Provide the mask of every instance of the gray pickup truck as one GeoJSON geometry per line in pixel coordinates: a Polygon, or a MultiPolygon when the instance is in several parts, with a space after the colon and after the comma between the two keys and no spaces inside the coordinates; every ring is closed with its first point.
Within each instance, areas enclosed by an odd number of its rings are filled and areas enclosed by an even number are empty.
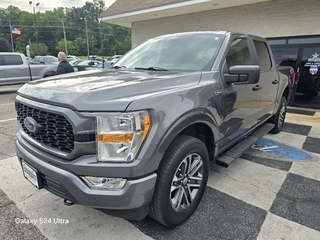
{"type": "Polygon", "coordinates": [[[57,68],[57,64],[47,65],[33,64],[29,64],[26,58],[23,54],[14,52],[15,53],[7,52],[0,52],[0,86],[5,85],[19,84],[24,83],[46,77],[51,76],[55,74],[57,68]]]}
{"type": "Polygon", "coordinates": [[[181,33],[157,37],[146,41],[129,52],[110,69],[96,73],[79,73],[75,76],[68,74],[28,83],[18,90],[16,101],[16,107],[18,118],[18,129],[16,145],[17,155],[21,164],[25,178],[38,188],[44,188],[64,199],[65,205],[80,204],[95,208],[112,215],[134,220],[141,220],[148,214],[161,223],[168,226],[181,224],[190,217],[197,207],[205,190],[209,171],[209,161],[214,161],[218,164],[227,167],[258,139],[268,132],[278,133],[282,129],[286,114],[287,100],[290,94],[290,69],[284,66],[280,71],[275,67],[269,45],[263,38],[242,33],[222,32],[197,32],[181,33]]]}

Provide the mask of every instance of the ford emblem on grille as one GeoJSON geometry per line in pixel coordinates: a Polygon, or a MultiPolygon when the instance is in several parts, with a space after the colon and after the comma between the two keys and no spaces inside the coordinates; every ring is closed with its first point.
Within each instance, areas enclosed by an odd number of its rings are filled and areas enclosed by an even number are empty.
{"type": "Polygon", "coordinates": [[[30,117],[26,117],[24,120],[24,124],[27,129],[28,130],[33,133],[35,133],[39,130],[41,126],[32,118],[30,117]]]}

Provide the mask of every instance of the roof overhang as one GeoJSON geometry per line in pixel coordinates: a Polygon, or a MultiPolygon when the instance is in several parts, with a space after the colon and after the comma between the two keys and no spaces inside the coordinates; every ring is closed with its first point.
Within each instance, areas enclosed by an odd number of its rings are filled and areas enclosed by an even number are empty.
{"type": "Polygon", "coordinates": [[[192,0],[188,1],[179,3],[166,5],[152,8],[125,13],[111,16],[103,16],[104,14],[102,12],[102,21],[122,26],[131,27],[132,23],[135,22],[143,21],[174,16],[205,11],[239,6],[264,2],[273,1],[275,0],[227,0],[192,0]]]}

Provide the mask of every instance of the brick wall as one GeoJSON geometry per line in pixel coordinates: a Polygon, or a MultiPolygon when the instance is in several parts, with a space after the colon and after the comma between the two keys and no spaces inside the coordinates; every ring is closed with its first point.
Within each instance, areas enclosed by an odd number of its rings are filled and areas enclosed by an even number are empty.
{"type": "Polygon", "coordinates": [[[164,18],[132,23],[132,46],[140,43],[144,40],[156,36],[171,33],[187,31],[214,30],[242,31],[266,37],[292,36],[313,35],[320,35],[320,0],[273,0],[275,1],[242,6],[215,10],[164,18]]]}

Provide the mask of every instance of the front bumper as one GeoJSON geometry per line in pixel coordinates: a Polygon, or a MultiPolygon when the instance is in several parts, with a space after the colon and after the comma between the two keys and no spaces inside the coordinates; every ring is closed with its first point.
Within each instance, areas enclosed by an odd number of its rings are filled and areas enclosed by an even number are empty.
{"type": "Polygon", "coordinates": [[[157,175],[154,173],[147,176],[132,180],[128,179],[124,187],[119,190],[97,190],[91,189],[75,174],[60,167],[41,160],[41,159],[31,154],[16,140],[16,148],[18,157],[20,161],[23,160],[34,168],[39,171],[40,180],[44,188],[58,196],[78,204],[87,206],[98,209],[110,214],[128,219],[137,220],[143,219],[149,212],[149,205],[152,200],[157,175]]]}

